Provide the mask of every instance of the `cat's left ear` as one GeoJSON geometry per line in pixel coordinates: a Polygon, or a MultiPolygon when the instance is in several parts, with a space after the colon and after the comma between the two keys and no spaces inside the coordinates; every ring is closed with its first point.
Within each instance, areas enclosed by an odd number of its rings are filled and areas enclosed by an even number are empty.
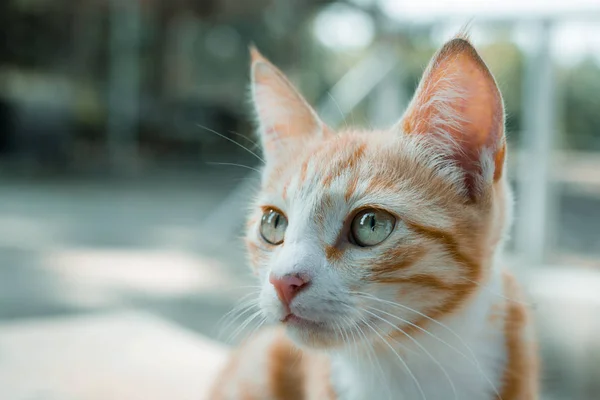
{"type": "Polygon", "coordinates": [[[256,47],[250,46],[251,60],[251,85],[254,106],[260,126],[260,133],[263,150],[268,161],[285,159],[289,152],[304,139],[316,136],[323,136],[331,132],[319,118],[316,113],[288,80],[281,71],[260,54],[256,47]]]}
{"type": "Polygon", "coordinates": [[[459,166],[464,175],[464,188],[469,197],[476,199],[488,186],[502,178],[506,146],[504,132],[504,111],[502,97],[494,79],[487,67],[476,51],[466,38],[455,38],[449,42],[434,56],[421,81],[413,99],[398,127],[406,134],[416,134],[427,135],[438,144],[440,149],[459,166]]]}

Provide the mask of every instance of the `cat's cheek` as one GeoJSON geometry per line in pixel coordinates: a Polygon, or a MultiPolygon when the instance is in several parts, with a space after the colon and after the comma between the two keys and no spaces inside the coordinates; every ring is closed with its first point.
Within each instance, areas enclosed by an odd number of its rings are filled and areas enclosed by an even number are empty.
{"type": "Polygon", "coordinates": [[[259,300],[259,306],[263,314],[269,322],[274,323],[281,321],[285,316],[285,310],[283,306],[277,296],[271,284],[265,284],[262,289],[259,300]]]}
{"type": "Polygon", "coordinates": [[[270,268],[264,265],[258,265],[257,267],[253,268],[254,270],[255,276],[257,276],[259,281],[260,282],[264,285],[268,285],[268,276],[270,272],[270,268]]]}

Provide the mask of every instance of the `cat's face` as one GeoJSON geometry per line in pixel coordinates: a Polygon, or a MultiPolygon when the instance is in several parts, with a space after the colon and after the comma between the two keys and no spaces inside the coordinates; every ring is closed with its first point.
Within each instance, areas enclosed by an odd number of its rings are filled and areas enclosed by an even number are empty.
{"type": "Polygon", "coordinates": [[[399,124],[385,131],[343,131],[335,133],[325,126],[280,72],[254,50],[252,74],[254,98],[266,160],[261,190],[250,215],[247,238],[251,264],[261,283],[260,308],[269,320],[286,324],[290,336],[301,345],[325,348],[372,338],[394,336],[396,340],[406,340],[405,334],[422,329],[431,318],[439,319],[458,310],[485,280],[495,251],[505,230],[507,192],[503,171],[505,149],[502,101],[493,78],[468,42],[457,38],[441,50],[426,73],[411,105],[399,124]]]}

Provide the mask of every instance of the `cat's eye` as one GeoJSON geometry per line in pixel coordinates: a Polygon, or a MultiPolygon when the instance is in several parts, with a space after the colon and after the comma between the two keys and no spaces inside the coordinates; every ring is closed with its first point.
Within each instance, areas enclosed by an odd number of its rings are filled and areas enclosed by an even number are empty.
{"type": "Polygon", "coordinates": [[[390,213],[381,210],[369,209],[360,212],[356,215],[351,224],[350,233],[352,241],[359,246],[364,247],[374,246],[384,241],[391,233],[394,228],[396,220],[390,213]]]}
{"type": "Polygon", "coordinates": [[[282,243],[284,239],[285,233],[288,223],[287,218],[279,212],[272,209],[269,209],[263,214],[260,227],[260,233],[264,240],[273,245],[278,245],[282,243]]]}

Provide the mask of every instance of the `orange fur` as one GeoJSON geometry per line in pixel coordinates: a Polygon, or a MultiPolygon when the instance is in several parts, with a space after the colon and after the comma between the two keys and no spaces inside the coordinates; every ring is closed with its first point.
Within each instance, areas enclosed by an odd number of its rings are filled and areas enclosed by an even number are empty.
{"type": "Polygon", "coordinates": [[[504,328],[506,345],[508,351],[507,362],[504,371],[502,390],[500,394],[503,400],[534,400],[538,398],[538,386],[537,375],[538,371],[537,358],[535,354],[536,346],[527,335],[527,330],[531,330],[528,312],[524,305],[518,301],[521,297],[517,283],[512,275],[505,273],[503,277],[505,294],[510,299],[505,306],[504,328]]]}
{"type": "Polygon", "coordinates": [[[281,400],[301,400],[305,398],[304,373],[302,366],[302,353],[284,337],[280,337],[271,347],[269,355],[269,381],[270,389],[274,399],[281,400]]]}
{"type": "Polygon", "coordinates": [[[412,246],[407,248],[403,247],[394,248],[384,254],[382,258],[383,262],[374,263],[372,269],[374,282],[383,282],[384,277],[388,277],[400,270],[408,269],[424,256],[425,249],[412,246]]]}
{"type": "Polygon", "coordinates": [[[343,251],[340,249],[334,246],[326,246],[325,251],[325,252],[327,259],[332,260],[339,260],[343,255],[343,251]]]}

